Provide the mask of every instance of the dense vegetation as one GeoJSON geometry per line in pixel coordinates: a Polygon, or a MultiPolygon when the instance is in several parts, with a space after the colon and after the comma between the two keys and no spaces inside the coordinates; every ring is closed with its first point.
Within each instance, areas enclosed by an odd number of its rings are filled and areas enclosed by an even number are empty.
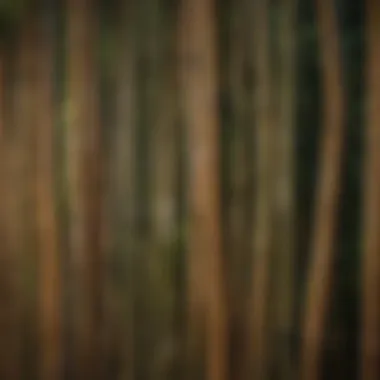
{"type": "Polygon", "coordinates": [[[288,380],[355,379],[361,370],[363,380],[377,379],[375,366],[366,356],[368,339],[360,338],[361,320],[377,337],[376,309],[369,306],[377,294],[378,270],[373,260],[373,285],[363,281],[362,258],[377,250],[369,231],[376,230],[376,184],[376,149],[368,142],[369,162],[363,160],[363,143],[367,125],[376,125],[376,113],[365,115],[364,94],[376,98],[375,48],[380,36],[374,25],[380,18],[380,10],[373,0],[365,1],[374,10],[365,12],[365,2],[350,0],[330,2],[303,0],[97,0],[0,0],[0,208],[0,337],[0,379],[199,379],[218,380],[255,378],[288,380]],[[326,265],[312,264],[324,255],[326,265]]]}

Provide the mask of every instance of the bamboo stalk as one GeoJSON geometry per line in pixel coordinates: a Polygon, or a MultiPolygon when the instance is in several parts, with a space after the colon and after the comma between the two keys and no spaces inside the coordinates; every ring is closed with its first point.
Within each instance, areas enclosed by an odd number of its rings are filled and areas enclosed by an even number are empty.
{"type": "Polygon", "coordinates": [[[329,300],[332,285],[334,248],[334,239],[336,228],[341,179],[341,169],[344,141],[344,128],[345,96],[344,92],[341,51],[339,43],[339,30],[333,2],[317,0],[316,3],[319,38],[324,95],[324,120],[320,152],[320,161],[314,215],[314,223],[311,242],[311,256],[307,282],[302,337],[301,380],[308,380],[318,379],[321,363],[321,351],[323,342],[325,322],[328,310],[329,300]]]}
{"type": "Polygon", "coordinates": [[[362,380],[374,380],[379,378],[380,372],[378,361],[380,352],[379,342],[380,332],[380,310],[379,305],[380,271],[379,251],[380,247],[379,233],[380,229],[380,178],[378,174],[380,169],[380,122],[379,118],[380,100],[380,74],[379,70],[380,60],[380,5],[378,1],[367,0],[366,5],[366,14],[367,30],[366,34],[367,62],[366,68],[367,102],[366,109],[367,127],[365,136],[366,154],[364,166],[363,213],[363,224],[362,228],[363,238],[362,275],[362,300],[361,310],[362,314],[361,357],[360,375],[362,380]]]}

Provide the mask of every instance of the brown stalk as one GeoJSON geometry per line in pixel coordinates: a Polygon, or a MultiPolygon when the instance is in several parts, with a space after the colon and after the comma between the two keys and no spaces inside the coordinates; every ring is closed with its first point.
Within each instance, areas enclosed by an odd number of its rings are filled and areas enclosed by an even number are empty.
{"type": "Polygon", "coordinates": [[[337,222],[337,216],[341,179],[341,168],[344,138],[344,113],[345,97],[344,93],[341,51],[339,41],[339,30],[333,2],[316,0],[317,17],[321,58],[321,64],[324,93],[323,112],[324,116],[320,155],[320,164],[317,185],[313,227],[311,243],[311,259],[308,273],[302,334],[301,380],[308,380],[318,379],[321,365],[321,355],[324,333],[325,322],[328,310],[329,300],[329,294],[332,286],[334,238],[337,222]]]}

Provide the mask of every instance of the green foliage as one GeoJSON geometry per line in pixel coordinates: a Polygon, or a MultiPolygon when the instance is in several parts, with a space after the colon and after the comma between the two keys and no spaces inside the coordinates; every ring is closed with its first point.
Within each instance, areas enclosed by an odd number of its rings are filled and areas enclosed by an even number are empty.
{"type": "Polygon", "coordinates": [[[20,14],[23,10],[29,1],[25,0],[0,0],[0,14],[13,18],[20,14]]]}
{"type": "Polygon", "coordinates": [[[0,38],[4,39],[8,36],[13,33],[20,23],[26,11],[31,4],[32,0],[0,0],[0,38]]]}

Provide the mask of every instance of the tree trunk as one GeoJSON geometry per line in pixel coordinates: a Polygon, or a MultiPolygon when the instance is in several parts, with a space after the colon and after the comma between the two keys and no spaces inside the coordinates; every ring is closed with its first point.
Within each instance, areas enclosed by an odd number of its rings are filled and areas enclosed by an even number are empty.
{"type": "Polygon", "coordinates": [[[154,353],[152,375],[153,379],[172,379],[172,374],[174,362],[173,347],[178,345],[174,315],[174,302],[177,290],[176,284],[174,284],[175,275],[172,270],[179,254],[176,249],[179,237],[177,224],[182,223],[176,219],[176,207],[178,202],[177,191],[177,176],[179,164],[178,152],[176,148],[177,141],[178,115],[177,92],[177,73],[175,49],[176,45],[174,25],[171,15],[165,8],[161,7],[157,12],[155,26],[152,31],[151,45],[155,44],[156,48],[151,50],[151,58],[155,67],[151,85],[153,94],[151,100],[153,120],[151,125],[153,142],[152,167],[153,180],[152,184],[153,194],[153,236],[155,247],[154,253],[155,257],[150,258],[153,279],[152,288],[160,292],[156,297],[152,296],[155,307],[154,315],[157,320],[155,331],[154,353]],[[153,298],[160,299],[157,303],[153,298]]]}
{"type": "Polygon", "coordinates": [[[5,64],[6,60],[5,59],[6,56],[4,52],[4,48],[0,48],[0,140],[1,142],[4,134],[5,114],[4,107],[5,109],[5,94],[6,82],[5,71],[6,73],[5,64]]]}
{"type": "MultiPolygon", "coordinates": [[[[6,77],[2,76],[1,95],[2,93],[1,114],[0,166],[1,170],[1,201],[0,238],[2,242],[0,252],[1,266],[0,284],[1,298],[1,333],[3,346],[0,353],[0,378],[21,380],[21,299],[20,258],[20,212],[20,194],[19,173],[22,157],[16,154],[18,152],[15,142],[10,139],[4,126],[10,124],[9,116],[11,112],[5,113],[4,102],[5,98],[11,97],[15,78],[12,74],[11,83],[6,92],[3,85],[6,77]]],[[[2,75],[5,71],[4,58],[2,55],[2,75]]]]}
{"type": "Polygon", "coordinates": [[[53,100],[54,61],[53,52],[52,29],[48,26],[49,22],[46,18],[52,15],[48,12],[46,17],[41,17],[38,23],[37,33],[34,47],[36,54],[36,79],[35,84],[36,140],[36,221],[38,238],[39,266],[39,311],[41,360],[39,373],[42,380],[60,379],[62,375],[61,328],[61,282],[58,231],[54,185],[54,148],[53,144],[54,140],[55,106],[53,100]]]}
{"type": "Polygon", "coordinates": [[[251,233],[249,220],[251,220],[250,211],[247,206],[249,190],[249,176],[250,172],[248,164],[249,160],[247,152],[248,111],[250,107],[245,80],[246,62],[247,64],[246,39],[244,25],[244,5],[243,1],[232,2],[228,10],[229,30],[228,36],[229,46],[229,57],[227,75],[229,95],[232,117],[230,123],[226,128],[227,181],[226,196],[226,229],[225,234],[227,263],[226,268],[227,275],[230,339],[231,373],[234,379],[243,379],[246,359],[245,354],[246,343],[245,328],[245,310],[247,294],[247,264],[250,253],[249,246],[251,233]]]}
{"type": "Polygon", "coordinates": [[[18,380],[22,378],[21,346],[22,336],[22,318],[21,318],[23,302],[22,293],[22,286],[20,258],[21,254],[20,223],[21,217],[20,206],[20,183],[19,174],[21,163],[21,157],[16,154],[20,153],[14,142],[7,142],[6,145],[3,140],[1,156],[2,161],[1,166],[2,203],[1,234],[2,241],[1,256],[1,288],[2,306],[4,307],[1,320],[2,324],[1,329],[3,336],[2,341],[4,346],[1,352],[1,363],[0,372],[1,378],[18,380]]]}
{"type": "Polygon", "coordinates": [[[35,322],[34,304],[36,292],[34,267],[35,263],[35,251],[33,231],[32,206],[34,191],[34,172],[33,147],[34,139],[32,134],[34,125],[32,96],[34,81],[33,42],[34,28],[32,22],[25,22],[16,41],[16,46],[14,58],[14,77],[11,86],[11,93],[9,127],[4,131],[2,139],[3,158],[2,179],[4,194],[3,215],[4,251],[9,271],[6,275],[6,280],[9,285],[8,294],[10,298],[8,331],[4,338],[8,340],[4,378],[21,379],[25,371],[32,372],[33,368],[25,368],[30,364],[35,363],[36,342],[31,339],[34,332],[35,322]]]}
{"type": "Polygon", "coordinates": [[[154,201],[154,228],[156,237],[164,246],[168,246],[174,239],[175,227],[175,206],[176,202],[175,191],[175,179],[176,167],[175,146],[176,109],[175,106],[175,82],[176,76],[170,32],[174,32],[171,27],[169,17],[163,10],[158,10],[159,14],[155,23],[155,28],[152,28],[151,47],[151,57],[152,63],[155,67],[151,85],[153,94],[152,98],[153,108],[153,115],[156,115],[153,125],[154,148],[153,160],[154,170],[152,171],[154,175],[153,187],[154,191],[153,197],[154,201]]]}
{"type": "Polygon", "coordinates": [[[121,336],[115,336],[118,342],[115,348],[119,350],[120,369],[118,380],[133,380],[135,376],[135,358],[134,335],[135,321],[134,317],[135,309],[135,284],[136,224],[136,207],[135,203],[136,195],[136,133],[138,109],[136,99],[137,80],[136,75],[137,52],[136,43],[136,1],[120,1],[119,15],[117,27],[117,41],[119,46],[115,70],[115,116],[115,131],[113,135],[109,170],[110,175],[109,200],[111,220],[110,240],[111,248],[111,281],[114,286],[110,289],[112,298],[116,298],[116,312],[118,331],[113,329],[114,325],[109,327],[121,336]]]}
{"type": "Polygon", "coordinates": [[[102,323],[103,313],[103,301],[102,288],[103,284],[102,229],[102,161],[101,137],[98,112],[99,108],[97,95],[98,91],[96,69],[97,65],[96,54],[96,39],[97,35],[96,18],[97,7],[95,2],[87,0],[69,0],[67,4],[68,8],[68,37],[67,78],[68,83],[67,94],[69,104],[67,134],[67,161],[70,213],[70,245],[75,297],[76,348],[78,353],[76,366],[79,378],[98,379],[101,375],[101,353],[103,329],[102,323]]]}
{"type": "Polygon", "coordinates": [[[334,2],[329,2],[316,0],[319,37],[324,94],[324,118],[323,133],[320,151],[320,167],[318,176],[313,229],[311,243],[310,264],[307,281],[304,317],[302,333],[302,346],[301,379],[306,380],[318,379],[321,361],[321,351],[323,342],[324,328],[328,307],[333,272],[333,243],[336,226],[341,177],[341,167],[344,131],[344,94],[341,52],[339,44],[339,33],[334,8],[334,2]]]}
{"type": "Polygon", "coordinates": [[[182,89],[183,107],[189,142],[188,150],[189,154],[189,217],[190,229],[188,259],[188,280],[189,334],[199,337],[199,329],[205,322],[206,338],[206,379],[211,380],[226,380],[228,367],[227,352],[227,325],[222,273],[219,176],[219,151],[218,142],[219,138],[217,64],[215,3],[211,0],[182,0],[180,12],[180,77],[182,89]]]}
{"type": "Polygon", "coordinates": [[[380,60],[380,5],[378,1],[366,0],[367,42],[367,72],[367,129],[365,139],[366,149],[364,186],[363,193],[363,241],[362,276],[362,306],[361,366],[360,371],[361,380],[374,380],[380,377],[379,365],[380,309],[379,310],[380,263],[379,258],[380,240],[380,179],[379,175],[380,167],[380,118],[380,74],[379,70],[380,60]]]}
{"type": "Polygon", "coordinates": [[[269,316],[270,274],[272,250],[273,226],[273,191],[274,183],[273,176],[274,164],[272,146],[274,141],[273,136],[274,121],[272,116],[273,106],[273,99],[271,79],[269,10],[269,0],[258,0],[249,7],[249,13],[253,18],[252,36],[254,44],[253,55],[254,78],[255,82],[254,94],[255,126],[254,142],[256,162],[255,167],[255,198],[253,224],[253,247],[251,301],[248,311],[250,335],[249,345],[253,376],[259,379],[264,379],[268,370],[268,353],[269,325],[267,321],[269,316]]]}
{"type": "Polygon", "coordinates": [[[274,274],[275,298],[274,302],[275,314],[274,327],[275,341],[275,369],[280,380],[293,380],[295,367],[292,358],[292,337],[294,332],[295,280],[296,270],[295,266],[296,238],[295,233],[296,229],[295,206],[295,173],[296,131],[295,127],[296,121],[295,115],[296,97],[296,53],[295,49],[296,31],[296,16],[297,0],[283,0],[280,5],[279,38],[278,44],[279,56],[279,83],[278,87],[279,101],[279,114],[276,127],[277,131],[275,142],[277,148],[276,157],[277,166],[275,204],[275,220],[277,235],[275,242],[275,270],[274,274]]]}

